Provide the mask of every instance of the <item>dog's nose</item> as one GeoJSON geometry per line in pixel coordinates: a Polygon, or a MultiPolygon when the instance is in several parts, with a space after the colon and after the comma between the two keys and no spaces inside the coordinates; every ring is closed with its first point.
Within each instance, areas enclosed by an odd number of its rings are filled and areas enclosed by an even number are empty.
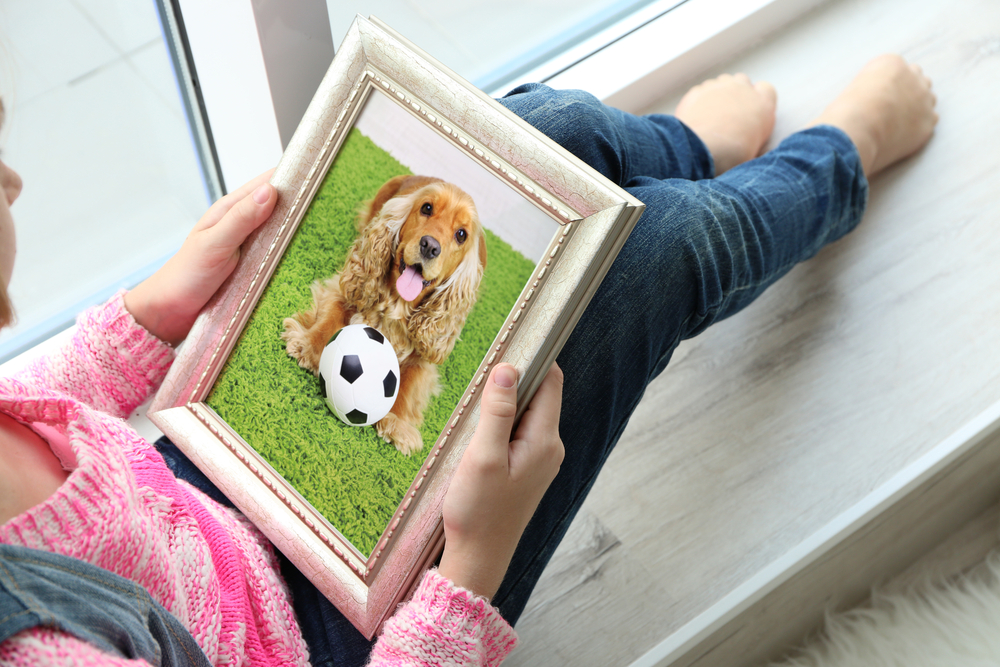
{"type": "Polygon", "coordinates": [[[440,254],[441,248],[439,242],[434,238],[430,236],[423,236],[419,242],[421,256],[426,260],[432,260],[440,254]]]}

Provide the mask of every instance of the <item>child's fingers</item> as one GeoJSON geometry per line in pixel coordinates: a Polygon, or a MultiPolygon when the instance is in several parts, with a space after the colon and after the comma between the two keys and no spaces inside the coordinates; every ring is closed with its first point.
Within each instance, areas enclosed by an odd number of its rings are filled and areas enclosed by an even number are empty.
{"type": "Polygon", "coordinates": [[[499,364],[491,373],[487,381],[481,401],[479,422],[475,434],[465,454],[480,463],[501,465],[506,469],[509,440],[516,412],[517,370],[509,364],[499,364]]]}
{"type": "Polygon", "coordinates": [[[510,476],[515,479],[537,479],[539,493],[544,491],[558,472],[565,455],[564,447],[559,434],[559,423],[563,378],[561,370],[554,363],[536,393],[522,419],[510,448],[510,476]]]}
{"type": "Polygon", "coordinates": [[[253,191],[260,185],[269,181],[275,170],[273,167],[255,177],[227,196],[231,196],[237,201],[244,198],[253,191]]]}
{"type": "Polygon", "coordinates": [[[246,238],[252,232],[271,214],[276,203],[277,195],[275,187],[264,181],[235,204],[208,233],[215,244],[226,248],[239,246],[246,238]]]}
{"type": "Polygon", "coordinates": [[[531,433],[558,433],[559,420],[561,409],[563,381],[563,373],[556,363],[553,363],[531,401],[518,427],[516,435],[518,439],[529,437],[531,433]]]}
{"type": "Polygon", "coordinates": [[[236,205],[263,184],[268,182],[275,169],[269,169],[251,180],[236,190],[232,191],[215,202],[197,224],[195,230],[204,230],[215,225],[236,205]]]}

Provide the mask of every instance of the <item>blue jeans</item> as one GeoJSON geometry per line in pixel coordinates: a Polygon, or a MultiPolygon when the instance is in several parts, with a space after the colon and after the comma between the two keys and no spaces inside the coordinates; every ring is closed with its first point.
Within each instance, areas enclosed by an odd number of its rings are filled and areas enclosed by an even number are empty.
{"type": "MultiPolygon", "coordinates": [[[[606,106],[589,94],[578,91],[557,91],[534,83],[515,89],[500,102],[644,203],[646,209],[557,360],[565,375],[560,431],[567,451],[560,471],[522,537],[504,581],[493,601],[509,622],[516,623],[540,575],[572,521],[650,381],[663,370],[680,341],[741,310],[790,269],[858,225],[866,204],[868,188],[855,147],[840,130],[822,126],[792,135],[771,152],[715,178],[712,158],[699,138],[674,117],[660,115],[637,117],[606,106]]],[[[316,664],[363,664],[367,643],[292,567],[284,567],[316,664]]]]}
{"type": "Polygon", "coordinates": [[[704,144],[675,117],[662,115],[639,117],[605,106],[587,92],[555,91],[538,83],[519,87],[500,100],[505,106],[644,203],[647,207],[557,360],[565,375],[560,431],[567,452],[562,467],[524,533],[505,578],[493,602],[512,624],[520,615],[535,584],[583,502],[648,385],[665,368],[678,344],[742,309],[794,266],[853,229],[860,221],[867,202],[868,187],[855,146],[843,132],[830,126],[816,127],[792,135],[770,152],[714,178],[714,164],[704,144]]]}

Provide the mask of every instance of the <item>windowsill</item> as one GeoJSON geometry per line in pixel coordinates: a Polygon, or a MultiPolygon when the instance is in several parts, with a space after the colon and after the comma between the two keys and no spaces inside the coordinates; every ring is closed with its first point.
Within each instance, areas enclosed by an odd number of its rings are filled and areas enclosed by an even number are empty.
{"type": "MultiPolygon", "coordinates": [[[[501,90],[487,91],[495,98],[520,83],[540,81],[557,88],[576,88],[588,90],[607,103],[628,111],[637,112],[649,106],[669,91],[693,79],[712,66],[737,54],[821,4],[826,0],[688,0],[649,20],[632,18],[615,25],[547,63],[527,73],[501,90]]],[[[648,13],[663,12],[663,3],[650,6],[648,13]]]]}

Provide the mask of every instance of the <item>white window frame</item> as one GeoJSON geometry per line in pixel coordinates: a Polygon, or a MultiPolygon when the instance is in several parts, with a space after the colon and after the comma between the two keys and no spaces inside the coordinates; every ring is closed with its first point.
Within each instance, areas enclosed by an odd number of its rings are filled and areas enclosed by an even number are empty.
{"type": "MultiPolygon", "coordinates": [[[[675,0],[665,0],[652,4],[522,76],[512,84],[539,81],[556,88],[572,88],[588,90],[606,103],[631,112],[637,112],[649,107],[669,91],[694,79],[716,65],[735,56],[820,5],[827,0],[687,0],[678,4],[675,0]]],[[[495,97],[502,95],[504,90],[487,91],[495,97]]]]}
{"type": "MultiPolygon", "coordinates": [[[[578,88],[588,90],[607,103],[629,111],[640,111],[657,101],[663,94],[740,52],[824,2],[818,0],[657,0],[523,75],[488,94],[498,98],[521,82],[540,81],[557,88],[578,88]]],[[[187,0],[180,0],[219,160],[227,190],[232,189],[276,164],[282,150],[262,53],[256,30],[251,0],[220,0],[208,4],[187,0]],[[222,32],[214,30],[223,15],[232,29],[222,32]]],[[[392,26],[391,17],[379,17],[392,26]]]]}

